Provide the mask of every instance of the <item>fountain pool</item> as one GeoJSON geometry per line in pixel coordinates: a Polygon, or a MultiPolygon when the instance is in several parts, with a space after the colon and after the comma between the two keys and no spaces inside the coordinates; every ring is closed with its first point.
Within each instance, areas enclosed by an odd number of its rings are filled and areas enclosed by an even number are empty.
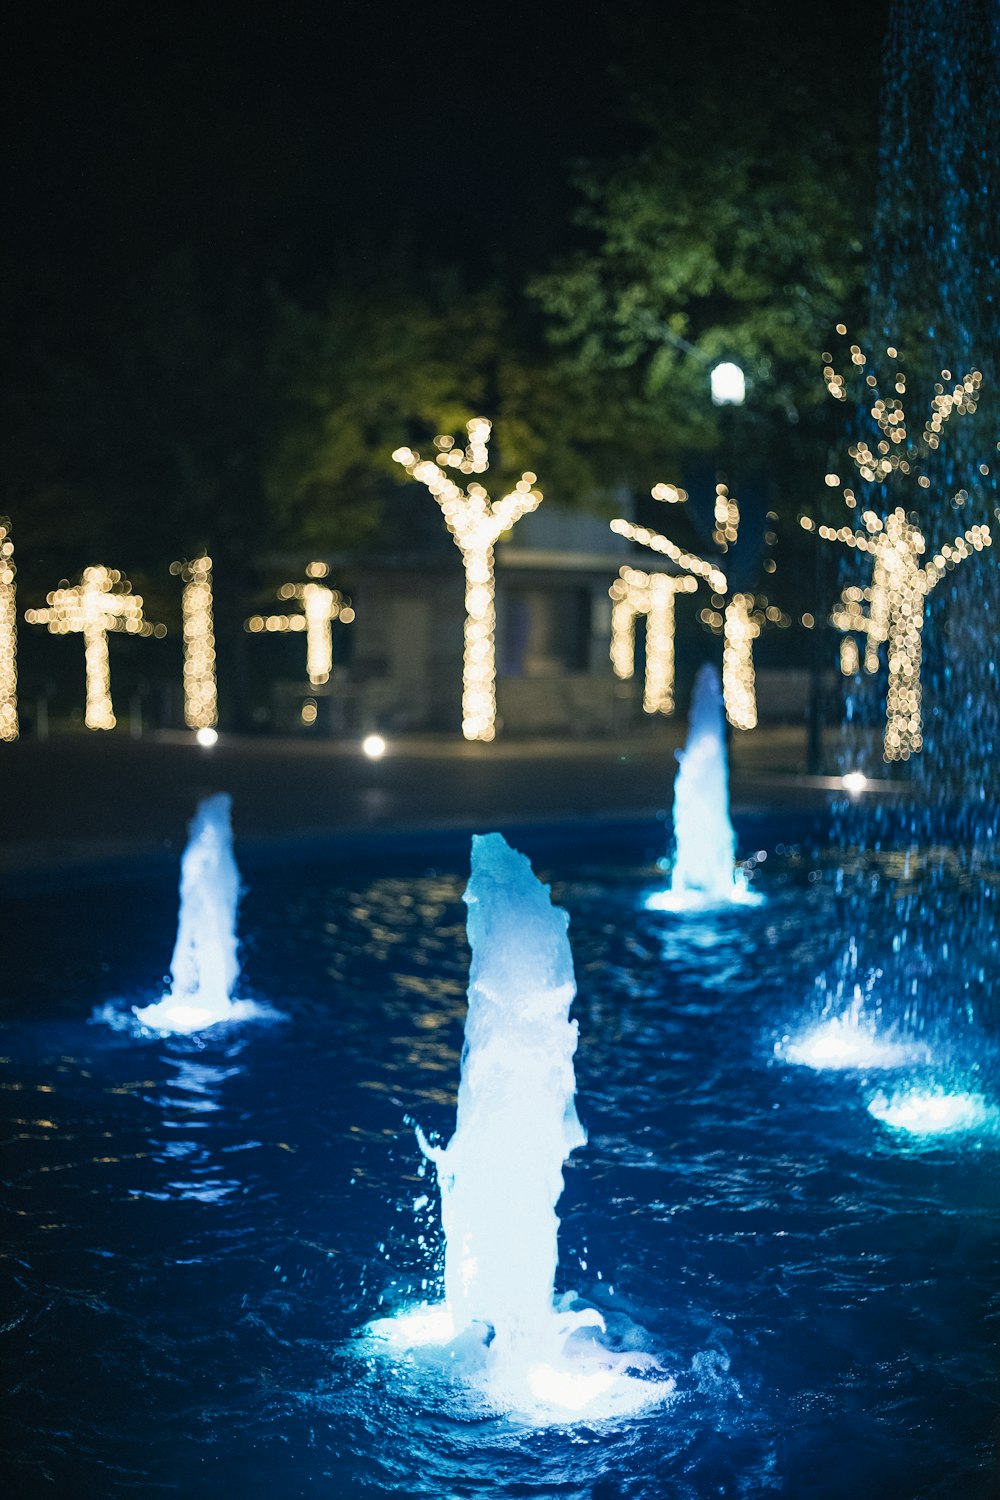
{"type": "MultiPolygon", "coordinates": [[[[814,1024],[814,979],[835,957],[833,876],[790,827],[738,824],[742,846],[769,854],[757,876],[766,904],[677,915],[642,910],[662,834],[646,825],[604,831],[604,849],[533,830],[505,830],[568,912],[578,995],[577,1108],[589,1140],[565,1165],[556,1289],[601,1310],[617,1347],[655,1354],[675,1383],[670,1401],[631,1417],[529,1420],[486,1404],[448,1358],[374,1354],[361,1331],[369,1321],[438,1297],[442,1270],[434,1173],[416,1144],[413,1121],[447,1140],[454,1126],[469,960],[461,895],[469,874],[469,838],[402,842],[366,853],[345,841],[281,862],[236,848],[247,891],[241,907],[243,995],[279,1008],[286,1020],[163,1038],[87,1024],[93,1008],[113,998],[139,1004],[159,998],[176,922],[176,870],[95,878],[74,888],[7,891],[0,1090],[5,1116],[5,1354],[8,1391],[3,1493],[18,1497],[179,1493],[187,1497],[555,1496],[594,1500],[781,1494],[828,1498],[988,1496],[1000,1260],[995,1022],[952,1006],[941,974],[920,1035],[922,1055],[890,1069],[811,1069],[774,1052],[814,1024]],[[922,1133],[905,1127],[923,1099],[964,1095],[972,1107],[930,1105],[948,1128],[922,1133]]],[[[963,897],[936,884],[936,907],[963,897]]]]}

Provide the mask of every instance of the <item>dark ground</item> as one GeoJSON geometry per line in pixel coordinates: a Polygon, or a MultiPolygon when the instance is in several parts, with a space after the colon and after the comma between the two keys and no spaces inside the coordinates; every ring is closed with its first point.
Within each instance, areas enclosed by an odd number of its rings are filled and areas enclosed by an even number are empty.
{"type": "MultiPolygon", "coordinates": [[[[410,830],[480,829],[542,822],[570,826],[596,819],[663,819],[669,813],[675,750],[684,728],[678,725],[615,741],[535,740],[472,745],[452,739],[410,738],[393,742],[381,762],[368,761],[357,743],[250,737],[223,739],[209,751],[196,746],[192,736],[173,733],[133,740],[124,734],[78,734],[0,746],[4,812],[0,876],[9,886],[25,878],[54,880],[87,867],[125,860],[174,861],[199,796],[224,790],[232,794],[234,830],[240,847],[264,852],[338,835],[383,840],[410,830]]],[[[735,738],[731,753],[732,797],[736,813],[782,808],[820,809],[840,786],[835,779],[805,776],[805,735],[795,728],[774,728],[735,738]]]]}

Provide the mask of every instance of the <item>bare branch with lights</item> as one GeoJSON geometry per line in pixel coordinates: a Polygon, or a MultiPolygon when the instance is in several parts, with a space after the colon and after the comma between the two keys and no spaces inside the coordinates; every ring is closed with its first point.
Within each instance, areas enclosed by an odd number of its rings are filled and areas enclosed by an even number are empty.
{"type": "MultiPolygon", "coordinates": [[[[841,672],[852,677],[862,668],[871,675],[879,670],[881,648],[885,646],[888,668],[883,754],[886,761],[905,760],[922,749],[922,639],[926,598],[942,577],[959,563],[993,544],[989,525],[972,525],[943,546],[924,564],[926,541],[917,513],[898,506],[883,515],[871,507],[861,512],[862,531],[853,522],[836,528],[801,516],[800,525],[825,540],[839,542],[872,558],[871,583],[844,588],[830,621],[845,633],[840,652],[841,672]],[[865,639],[864,655],[858,651],[857,636],[865,639]]],[[[892,378],[893,396],[880,396],[878,377],[868,369],[868,358],[857,344],[851,344],[849,374],[863,375],[871,416],[880,435],[873,447],[861,439],[847,450],[858,476],[846,485],[836,473],[826,474],[827,487],[840,488],[847,509],[856,513],[860,499],[853,485],[882,486],[888,483],[914,482],[919,491],[931,490],[932,480],[926,469],[928,459],[939,448],[944,425],[954,416],[972,415],[978,408],[983,376],[974,369],[948,387],[943,383],[936,384],[929,414],[916,441],[909,436],[905,409],[906,377],[898,363],[892,378]]],[[[831,354],[825,354],[823,375],[828,391],[836,400],[847,400],[847,378],[834,370],[831,354]]],[[[968,490],[960,489],[951,499],[958,510],[970,499],[968,490]]],[[[890,346],[886,352],[891,360],[898,361],[898,351],[890,346]]],[[[942,371],[942,382],[952,382],[950,371],[942,371]]],[[[848,329],[840,323],[836,331],[845,337],[848,329]]],[[[981,464],[980,476],[989,475],[988,465],[981,464]]]]}
{"type": "Polygon", "coordinates": [[[489,466],[488,449],[493,424],[480,416],[467,423],[467,445],[460,449],[452,436],[439,435],[433,440],[438,451],[435,460],[425,459],[408,447],[397,448],[391,456],[416,480],[424,484],[440,506],[445,523],[462,555],[466,578],[462,713],[462,735],[468,740],[492,741],[496,735],[495,586],[494,546],[500,536],[543,501],[533,472],[524,472],[512,491],[494,503],[481,483],[474,479],[463,489],[452,476],[453,471],[469,476],[484,473],[489,466]]]}
{"type": "Polygon", "coordinates": [[[218,721],[218,706],[213,598],[212,559],[205,554],[189,562],[172,564],[170,572],[182,579],[183,683],[185,724],[196,731],[214,729],[218,721]]]}
{"type": "MultiPolygon", "coordinates": [[[[713,592],[712,607],[699,612],[702,623],[723,635],[723,696],[727,718],[734,727],[746,730],[756,727],[757,715],[753,645],[765,623],[788,624],[788,618],[762,594],[732,591],[726,573],[716,564],[682,548],[665,535],[620,518],[610,522],[612,531],[667,558],[694,580],[705,582],[713,592]]],[[[715,486],[713,540],[724,554],[738,541],[740,520],[738,503],[725,484],[715,486]]],[[[657,484],[651,491],[654,498],[671,505],[687,502],[687,492],[671,484],[657,484]]],[[[647,712],[656,712],[643,701],[647,712]]]]}

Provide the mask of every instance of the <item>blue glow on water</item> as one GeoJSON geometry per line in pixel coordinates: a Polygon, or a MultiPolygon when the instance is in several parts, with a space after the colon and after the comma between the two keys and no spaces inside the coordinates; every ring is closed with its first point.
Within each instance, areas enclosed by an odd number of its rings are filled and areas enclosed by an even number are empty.
{"type": "MultiPolygon", "coordinates": [[[[169,1486],[194,1500],[218,1496],[556,1493],[578,1500],[616,1491],[632,1500],[785,1492],[879,1500],[887,1493],[972,1494],[990,1462],[996,1221],[993,1173],[982,1168],[1000,1138],[971,1131],[913,1138],[871,1117],[868,1102],[911,1082],[934,1087],[933,1070],[875,1078],[789,1066],[773,1056],[773,1036],[830,956],[835,889],[811,854],[758,828],[742,836],[766,849],[767,905],[669,923],[640,909],[653,833],[598,860],[524,844],[571,920],[580,1038],[575,1060],[578,1108],[589,1142],[566,1163],[555,1292],[569,1311],[595,1308],[608,1326],[603,1340],[640,1370],[650,1357],[663,1367],[664,1400],[648,1412],[581,1421],[571,1409],[539,1421],[498,1406],[445,1346],[377,1351],[357,1330],[370,1320],[441,1302],[443,1262],[433,1172],[419,1152],[411,1121],[445,1140],[453,1129],[470,957],[464,940],[467,848],[382,865],[336,850],[317,865],[248,868],[241,992],[263,1003],[280,995],[287,1024],[166,1037],[115,1032],[82,1021],[103,993],[140,996],[177,911],[174,879],[8,899],[10,934],[0,1022],[0,1100],[6,1135],[7,1257],[1,1263],[18,1448],[5,1459],[8,1494],[137,1494],[169,1486]],[[55,921],[65,938],[59,950],[40,948],[55,921]]],[[[996,1069],[982,1043],[983,1072],[965,1071],[967,1092],[995,1099],[996,1069]]],[[[934,1036],[935,1067],[970,1040],[967,1022],[934,1036]]]]}
{"type": "Polygon", "coordinates": [[[964,1090],[950,1090],[944,1086],[930,1087],[911,1086],[888,1094],[879,1091],[868,1104],[869,1113],[877,1120],[894,1130],[921,1137],[965,1134],[996,1135],[1000,1126],[1000,1109],[993,1105],[981,1094],[964,1090]]]}

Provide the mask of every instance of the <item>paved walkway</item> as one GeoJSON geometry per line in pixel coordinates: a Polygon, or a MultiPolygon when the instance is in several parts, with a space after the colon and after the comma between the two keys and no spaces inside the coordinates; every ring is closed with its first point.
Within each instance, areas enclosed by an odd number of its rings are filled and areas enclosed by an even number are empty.
{"type": "MultiPolygon", "coordinates": [[[[86,733],[0,745],[0,779],[3,809],[0,872],[9,881],[29,872],[53,874],[129,858],[175,857],[198,798],[223,790],[233,794],[235,828],[244,845],[265,845],[337,835],[452,827],[475,828],[588,819],[664,817],[669,808],[676,749],[683,726],[665,725],[622,740],[507,740],[484,746],[441,737],[411,737],[392,742],[382,761],[368,761],[357,743],[270,737],[224,737],[209,751],[198,747],[190,735],[160,733],[135,742],[126,735],[86,733]]],[[[731,753],[733,806],[738,810],[820,806],[839,789],[839,782],[804,775],[805,743],[802,731],[782,727],[736,736],[731,753]]]]}

